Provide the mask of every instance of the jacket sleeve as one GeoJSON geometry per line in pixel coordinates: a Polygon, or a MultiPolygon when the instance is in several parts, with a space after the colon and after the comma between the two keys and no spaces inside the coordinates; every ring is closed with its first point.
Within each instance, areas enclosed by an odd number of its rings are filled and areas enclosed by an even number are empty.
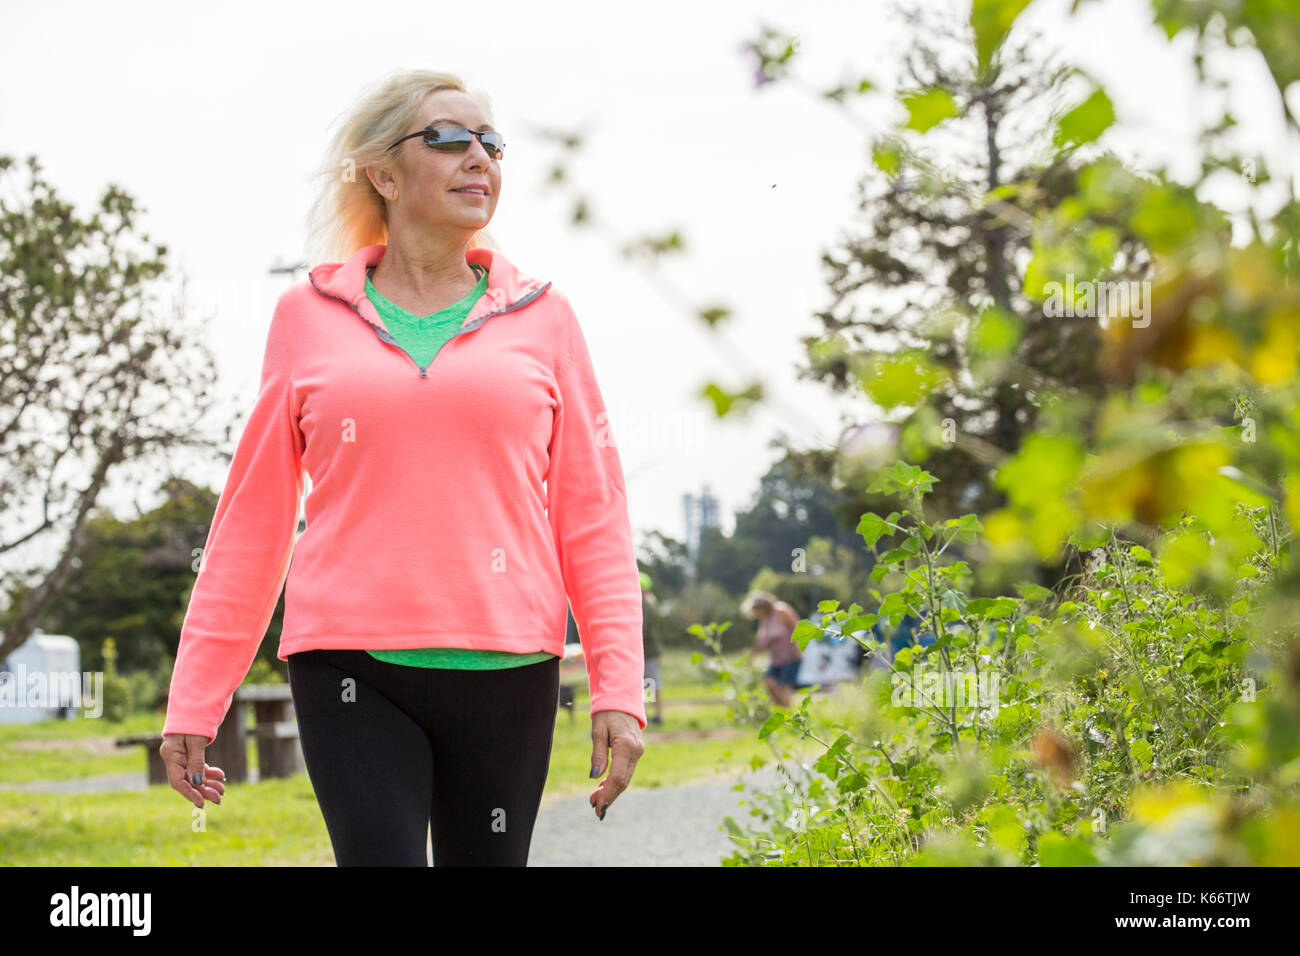
{"type": "Polygon", "coordinates": [[[566,297],[551,289],[561,305],[552,364],[559,395],[553,421],[547,476],[547,508],[565,588],[584,651],[591,695],[591,713],[612,709],[630,714],[645,728],[643,623],[640,582],[631,529],[623,470],[582,331],[566,297]]]}
{"type": "Polygon", "coordinates": [[[250,669],[276,605],[288,571],[298,524],[299,503],[304,487],[301,463],[304,447],[291,380],[290,344],[280,303],[271,321],[264,353],[258,396],[242,432],[211,524],[182,627],[178,651],[170,685],[163,734],[202,734],[213,740],[231,704],[234,693],[250,669]]]}

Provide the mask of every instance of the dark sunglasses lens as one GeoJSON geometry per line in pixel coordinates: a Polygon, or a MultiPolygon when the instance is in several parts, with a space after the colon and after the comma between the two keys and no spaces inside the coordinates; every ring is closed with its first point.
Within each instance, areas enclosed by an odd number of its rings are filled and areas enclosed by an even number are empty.
{"type": "MultiPolygon", "coordinates": [[[[462,152],[467,150],[474,136],[467,128],[456,126],[442,126],[428,132],[424,138],[425,144],[440,151],[451,152],[462,152]]],[[[500,158],[503,145],[501,134],[491,131],[483,134],[481,140],[486,152],[493,158],[500,158]]]]}
{"type": "Polygon", "coordinates": [[[456,152],[466,150],[472,137],[468,130],[460,127],[441,126],[429,131],[424,138],[425,144],[441,151],[456,152]]]}

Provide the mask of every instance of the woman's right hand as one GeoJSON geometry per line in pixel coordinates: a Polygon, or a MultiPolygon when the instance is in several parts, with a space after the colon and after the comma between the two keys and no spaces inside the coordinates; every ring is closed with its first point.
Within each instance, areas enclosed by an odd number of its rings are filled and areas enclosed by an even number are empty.
{"type": "Polygon", "coordinates": [[[224,784],[225,774],[220,768],[207,765],[204,761],[204,752],[210,740],[205,735],[167,734],[164,738],[160,750],[170,785],[198,808],[202,808],[204,799],[210,799],[220,806],[225,788],[224,784]],[[202,782],[197,787],[193,781],[195,774],[202,782]]]}

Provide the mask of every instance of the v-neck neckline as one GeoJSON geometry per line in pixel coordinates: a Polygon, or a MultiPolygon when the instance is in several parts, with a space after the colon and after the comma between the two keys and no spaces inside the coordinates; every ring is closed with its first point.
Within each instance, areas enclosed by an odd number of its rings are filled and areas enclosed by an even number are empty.
{"type": "Polygon", "coordinates": [[[476,296],[488,274],[487,268],[477,263],[469,263],[470,267],[480,274],[474,287],[461,299],[450,305],[425,316],[420,316],[401,307],[387,298],[374,287],[372,280],[373,271],[378,264],[366,267],[366,281],[367,293],[372,292],[388,307],[415,322],[422,323],[427,321],[461,306],[469,299],[476,296]]]}

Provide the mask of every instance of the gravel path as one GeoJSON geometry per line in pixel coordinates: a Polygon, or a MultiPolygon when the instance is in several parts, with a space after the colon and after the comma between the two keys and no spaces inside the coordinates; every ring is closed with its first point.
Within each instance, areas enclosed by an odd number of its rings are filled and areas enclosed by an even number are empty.
{"type": "Polygon", "coordinates": [[[143,790],[148,788],[147,774],[143,771],[105,774],[99,774],[63,780],[42,780],[18,784],[0,784],[0,790],[12,791],[71,793],[95,793],[122,790],[143,790]]]}
{"type": "MultiPolygon", "coordinates": [[[[720,826],[725,815],[732,815],[739,821],[746,821],[748,807],[739,805],[751,790],[774,787],[779,779],[774,769],[717,777],[701,782],[669,787],[638,789],[635,785],[611,806],[604,821],[597,820],[584,795],[544,798],[535,827],[528,866],[716,866],[735,848],[720,826]],[[743,791],[732,789],[742,779],[747,787],[743,791]]],[[[146,788],[146,775],[142,772],[99,775],[64,781],[40,781],[24,784],[0,784],[0,789],[39,792],[86,793],[146,788]]]]}
{"type": "Polygon", "coordinates": [[[734,777],[720,777],[704,782],[663,788],[637,789],[635,784],[610,807],[603,821],[597,819],[585,795],[544,799],[536,822],[528,866],[715,866],[735,848],[721,828],[723,817],[730,814],[740,822],[747,820],[747,807],[738,805],[752,787],[769,788],[778,780],[776,771],[769,769],[734,777]],[[746,791],[733,791],[734,783],[744,779],[746,791]]]}

